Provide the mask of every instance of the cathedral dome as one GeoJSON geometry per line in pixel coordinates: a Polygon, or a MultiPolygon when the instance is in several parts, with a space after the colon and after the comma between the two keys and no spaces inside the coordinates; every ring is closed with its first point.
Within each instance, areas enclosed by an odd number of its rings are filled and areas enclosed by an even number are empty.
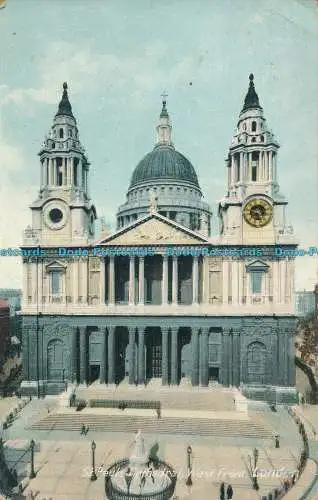
{"type": "Polygon", "coordinates": [[[135,169],[132,176],[130,184],[130,189],[141,183],[154,180],[166,180],[191,183],[200,189],[196,172],[191,162],[180,153],[170,146],[161,145],[156,147],[141,160],[135,169]]]}

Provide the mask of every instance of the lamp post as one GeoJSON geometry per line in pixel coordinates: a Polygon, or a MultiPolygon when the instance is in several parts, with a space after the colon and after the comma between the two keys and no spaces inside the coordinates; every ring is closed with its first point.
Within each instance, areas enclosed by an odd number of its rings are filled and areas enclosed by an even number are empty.
{"type": "Polygon", "coordinates": [[[96,444],[94,440],[93,440],[91,444],[92,458],[92,468],[91,481],[95,481],[97,478],[96,472],[95,469],[95,456],[96,444]]]}
{"type": "Polygon", "coordinates": [[[130,492],[130,487],[132,480],[133,476],[130,470],[130,468],[127,468],[125,475],[125,479],[127,487],[127,493],[129,496],[130,492]]]}
{"type": "Polygon", "coordinates": [[[40,376],[39,371],[39,332],[39,320],[41,316],[42,318],[42,313],[37,311],[36,320],[36,367],[37,387],[37,398],[40,399],[40,387],[39,380],[40,376]]]}
{"type": "Polygon", "coordinates": [[[258,462],[259,454],[258,450],[255,447],[253,451],[254,463],[254,467],[252,479],[253,481],[253,489],[258,490],[259,490],[259,486],[257,480],[257,466],[258,462]]]}
{"type": "Polygon", "coordinates": [[[191,472],[192,474],[191,465],[191,458],[192,450],[191,446],[188,446],[187,449],[187,461],[188,459],[187,468],[187,476],[186,485],[188,486],[192,486],[192,481],[191,472]]]}
{"type": "Polygon", "coordinates": [[[30,442],[31,460],[31,471],[29,477],[31,479],[37,476],[36,475],[34,468],[34,455],[35,441],[32,439],[30,442]]]}

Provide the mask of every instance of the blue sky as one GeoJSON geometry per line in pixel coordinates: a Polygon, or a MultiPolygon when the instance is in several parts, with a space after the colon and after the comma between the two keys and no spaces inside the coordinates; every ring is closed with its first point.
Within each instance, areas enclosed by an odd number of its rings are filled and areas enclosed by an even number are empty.
{"type": "MultiPolygon", "coordinates": [[[[173,127],[173,140],[176,148],[191,160],[197,172],[204,195],[215,211],[216,201],[224,195],[226,188],[226,174],[224,162],[248,85],[248,74],[254,72],[255,85],[269,125],[282,145],[279,154],[279,179],[282,193],[290,200],[289,216],[302,247],[318,244],[317,204],[318,184],[317,160],[318,114],[318,62],[316,57],[318,40],[318,14],[315,0],[160,0],[54,0],[8,0],[6,7],[0,10],[0,168],[1,173],[0,200],[0,247],[19,246],[23,229],[31,222],[29,204],[36,198],[39,185],[39,164],[37,154],[45,135],[49,130],[60,99],[63,81],[68,81],[71,101],[80,130],[80,137],[91,162],[91,191],[99,216],[105,216],[107,222],[113,225],[117,207],[124,202],[130,178],[136,164],[153,146],[163,90],[168,92],[168,108],[173,127]]],[[[317,258],[297,258],[296,287],[311,289],[317,278],[317,258]]],[[[0,261],[1,286],[21,287],[21,266],[15,257],[2,257],[0,261]]]]}

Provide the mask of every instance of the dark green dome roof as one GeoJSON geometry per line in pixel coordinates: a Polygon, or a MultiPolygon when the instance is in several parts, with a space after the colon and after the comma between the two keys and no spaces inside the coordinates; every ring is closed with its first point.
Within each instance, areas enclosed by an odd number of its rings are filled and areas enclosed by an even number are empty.
{"type": "Polygon", "coordinates": [[[195,170],[190,161],[172,147],[166,146],[159,146],[145,156],[139,163],[135,169],[131,179],[130,188],[131,188],[138,184],[156,179],[157,180],[170,179],[174,181],[183,181],[191,183],[200,188],[195,170]]]}

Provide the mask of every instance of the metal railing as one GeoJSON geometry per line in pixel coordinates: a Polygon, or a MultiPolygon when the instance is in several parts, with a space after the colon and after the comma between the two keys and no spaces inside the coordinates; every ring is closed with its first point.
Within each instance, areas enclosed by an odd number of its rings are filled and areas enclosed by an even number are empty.
{"type": "Polygon", "coordinates": [[[121,471],[124,471],[129,465],[129,459],[122,459],[122,460],[115,462],[112,466],[108,468],[105,474],[105,492],[108,499],[115,500],[134,500],[138,499],[147,500],[169,500],[172,496],[174,492],[177,480],[177,474],[171,466],[165,462],[158,460],[152,461],[155,471],[162,471],[170,480],[170,484],[161,491],[152,493],[141,493],[143,492],[135,493],[125,492],[117,488],[112,482],[112,476],[121,471]]]}

